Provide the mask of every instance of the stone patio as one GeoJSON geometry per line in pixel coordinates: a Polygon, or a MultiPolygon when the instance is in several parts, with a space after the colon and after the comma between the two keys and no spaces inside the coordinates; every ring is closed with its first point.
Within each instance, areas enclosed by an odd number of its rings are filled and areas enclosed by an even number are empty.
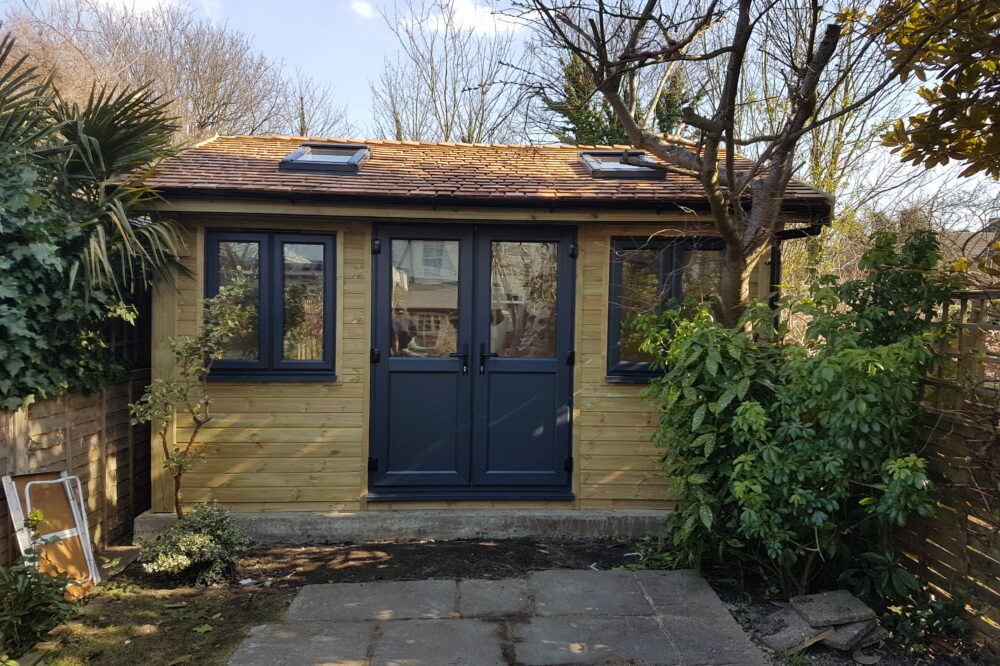
{"type": "Polygon", "coordinates": [[[707,583],[694,571],[596,571],[556,570],[535,573],[524,579],[494,580],[438,580],[317,585],[305,586],[293,601],[282,624],[255,627],[229,662],[231,666],[370,666],[519,665],[530,666],[578,664],[693,666],[765,666],[769,661],[748,638],[707,583]]]}

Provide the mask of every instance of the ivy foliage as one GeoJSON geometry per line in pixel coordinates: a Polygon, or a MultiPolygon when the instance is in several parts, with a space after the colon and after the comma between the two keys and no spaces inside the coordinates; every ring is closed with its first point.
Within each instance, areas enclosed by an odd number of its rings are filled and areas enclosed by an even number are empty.
{"type": "Polygon", "coordinates": [[[872,30],[885,37],[889,47],[889,56],[905,78],[912,75],[929,82],[918,90],[925,107],[906,121],[898,120],[883,137],[885,145],[890,146],[906,161],[931,167],[956,160],[965,164],[962,176],[985,172],[997,180],[1000,176],[1000,72],[1000,3],[987,0],[885,0],[873,21],[872,30]]]}
{"type": "Polygon", "coordinates": [[[175,127],[165,111],[166,104],[147,90],[95,90],[84,106],[64,104],[50,82],[13,55],[14,40],[7,34],[0,38],[0,249],[0,404],[0,409],[13,409],[69,391],[94,391],[114,378],[119,370],[103,341],[108,325],[115,320],[133,321],[136,312],[128,304],[134,294],[148,286],[149,277],[169,264],[182,247],[176,228],[169,222],[137,217],[133,211],[153,195],[143,183],[150,164],[173,152],[168,143],[175,127]]]}
{"type": "MultiPolygon", "coordinates": [[[[827,279],[812,287],[810,297],[782,304],[782,319],[807,317],[810,323],[804,343],[790,342],[768,307],[751,308],[737,327],[728,329],[713,318],[707,304],[641,320],[647,349],[665,373],[650,384],[645,393],[658,402],[662,415],[655,437],[667,475],[675,480],[674,493],[683,501],[669,523],[674,564],[697,567],[707,560],[756,567],[790,594],[805,593],[819,580],[831,580],[862,552],[889,550],[888,530],[905,524],[910,515],[932,515],[935,506],[926,462],[906,437],[916,413],[920,381],[933,363],[932,345],[940,334],[930,330],[927,315],[955,285],[952,277],[933,270],[940,257],[935,235],[918,231],[901,245],[891,233],[877,236],[862,261],[867,277],[838,285],[827,279]]],[[[909,588],[908,574],[900,573],[899,586],[909,588]]]]}

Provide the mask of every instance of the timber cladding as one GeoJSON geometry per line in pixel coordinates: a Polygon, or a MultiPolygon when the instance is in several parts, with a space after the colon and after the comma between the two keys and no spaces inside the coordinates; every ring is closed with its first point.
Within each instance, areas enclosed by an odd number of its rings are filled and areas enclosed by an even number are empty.
{"type": "MultiPolygon", "coordinates": [[[[181,218],[189,234],[188,275],[177,276],[176,288],[160,287],[154,298],[153,377],[170,372],[169,339],[196,334],[204,291],[205,229],[253,229],[336,232],[336,382],[210,382],[213,419],[200,433],[198,444],[205,457],[184,475],[182,493],[185,504],[216,500],[237,511],[317,511],[440,508],[509,508],[660,509],[673,507],[669,484],[657,464],[657,451],[650,441],[658,418],[654,405],[640,398],[641,385],[606,382],[609,262],[612,236],[632,235],[644,237],[664,232],[667,222],[634,226],[590,223],[578,226],[579,254],[576,265],[575,344],[572,489],[575,501],[446,501],[366,502],[369,419],[372,288],[371,221],[282,215],[208,215],[189,213],[181,218]]],[[[159,442],[153,442],[154,512],[172,511],[170,481],[163,468],[159,442]]],[[[178,421],[171,436],[182,442],[190,433],[190,422],[178,421]]],[[[682,234],[682,227],[676,224],[668,232],[682,234]]],[[[760,275],[768,274],[762,263],[760,275]]]]}
{"type": "MultiPolygon", "coordinates": [[[[119,542],[132,533],[132,518],[150,507],[149,446],[149,425],[131,426],[127,404],[139,397],[148,381],[148,370],[133,372],[129,379],[88,395],[74,394],[35,403],[28,408],[14,411],[0,411],[0,475],[64,471],[79,478],[84,492],[91,536],[96,548],[119,542]]],[[[0,563],[7,564],[18,555],[5,499],[0,496],[0,563]]]]}

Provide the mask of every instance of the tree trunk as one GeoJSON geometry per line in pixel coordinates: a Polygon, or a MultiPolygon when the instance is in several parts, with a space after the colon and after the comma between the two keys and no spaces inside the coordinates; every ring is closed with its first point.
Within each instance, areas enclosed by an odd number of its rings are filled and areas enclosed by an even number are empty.
{"type": "Polygon", "coordinates": [[[178,519],[182,519],[184,517],[181,502],[181,476],[178,475],[173,476],[174,490],[174,498],[175,512],[178,519]]]}
{"type": "Polygon", "coordinates": [[[743,313],[749,299],[749,282],[751,271],[741,247],[731,243],[726,245],[720,272],[718,315],[720,321],[728,327],[735,327],[743,313]]]}

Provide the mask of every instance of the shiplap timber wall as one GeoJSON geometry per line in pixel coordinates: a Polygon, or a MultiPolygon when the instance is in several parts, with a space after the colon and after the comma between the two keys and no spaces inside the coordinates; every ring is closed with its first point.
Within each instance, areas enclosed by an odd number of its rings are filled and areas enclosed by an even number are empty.
{"type": "MultiPolygon", "coordinates": [[[[148,382],[148,370],[133,372],[129,379],[88,395],[74,394],[39,402],[25,409],[0,411],[0,471],[3,475],[36,472],[65,471],[80,478],[86,501],[88,520],[94,545],[99,548],[121,541],[131,533],[133,517],[150,507],[149,426],[130,426],[128,403],[138,398],[148,382]]],[[[0,495],[0,563],[7,564],[18,554],[6,501],[0,495]]]]}
{"type": "MultiPolygon", "coordinates": [[[[182,490],[184,504],[216,500],[237,511],[315,511],[441,508],[671,508],[669,485],[657,465],[657,451],[650,441],[658,417],[653,405],[638,398],[642,386],[606,383],[609,259],[612,236],[651,236],[672,227],[665,223],[630,226],[590,223],[580,224],[576,282],[576,336],[577,362],[574,384],[574,502],[364,502],[367,484],[371,286],[371,222],[283,216],[209,216],[188,214],[180,218],[189,234],[188,276],[179,276],[176,288],[161,287],[154,296],[153,377],[170,373],[169,339],[196,333],[204,288],[203,261],[205,228],[242,228],[319,230],[337,233],[337,382],[241,382],[209,384],[214,416],[198,440],[206,459],[185,475],[182,490]]],[[[161,470],[162,452],[153,442],[154,512],[171,512],[170,478],[161,470]]],[[[768,267],[762,263],[752,287],[756,295],[766,297],[768,267]]],[[[190,433],[189,423],[179,422],[172,436],[181,440],[190,433]]],[[[673,233],[692,233],[678,224],[673,233]]]]}

